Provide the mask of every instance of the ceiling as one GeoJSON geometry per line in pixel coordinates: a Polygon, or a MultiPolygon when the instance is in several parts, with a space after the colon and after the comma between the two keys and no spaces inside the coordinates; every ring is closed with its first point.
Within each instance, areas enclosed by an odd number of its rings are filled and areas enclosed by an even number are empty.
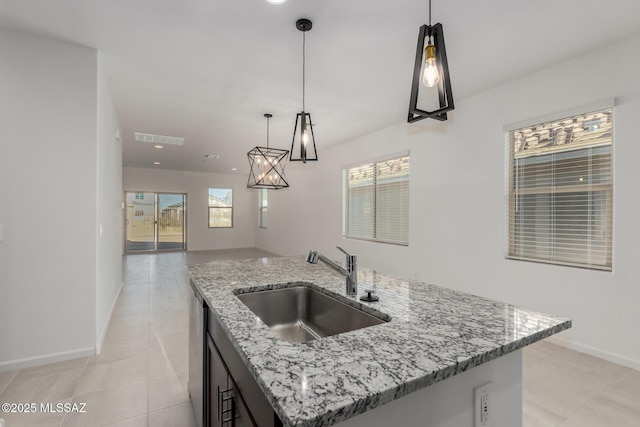
{"type": "MultiPolygon", "coordinates": [[[[395,123],[406,121],[412,69],[419,26],[428,22],[428,0],[291,0],[278,6],[257,0],[0,0],[0,26],[38,34],[98,49],[122,128],[125,166],[230,173],[233,167],[243,174],[248,173],[247,151],[266,142],[266,122],[262,114],[272,113],[270,146],[290,148],[295,115],[302,107],[302,34],[294,27],[297,19],[303,17],[313,20],[313,28],[307,35],[307,69],[306,108],[312,115],[320,160],[323,149],[395,123]],[[183,146],[157,149],[152,144],[134,141],[133,131],[186,138],[183,146]],[[202,160],[205,154],[220,154],[218,160],[202,160]]],[[[443,23],[454,95],[456,101],[570,58],[592,51],[596,62],[598,50],[615,41],[640,33],[640,2],[636,0],[433,0],[433,22],[443,23]]],[[[427,119],[414,126],[432,126],[427,119]]]]}

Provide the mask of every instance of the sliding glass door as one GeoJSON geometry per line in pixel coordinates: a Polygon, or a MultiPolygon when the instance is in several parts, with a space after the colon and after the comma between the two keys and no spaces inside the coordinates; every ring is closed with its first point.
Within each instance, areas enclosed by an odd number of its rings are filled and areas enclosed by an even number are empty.
{"type": "Polygon", "coordinates": [[[169,250],[186,250],[186,194],[138,192],[126,192],[126,211],[125,248],[126,252],[169,250]]]}

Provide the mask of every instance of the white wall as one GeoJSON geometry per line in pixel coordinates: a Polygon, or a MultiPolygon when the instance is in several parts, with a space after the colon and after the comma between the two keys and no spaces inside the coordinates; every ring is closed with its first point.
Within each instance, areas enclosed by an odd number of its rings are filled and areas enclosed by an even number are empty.
{"type": "Polygon", "coordinates": [[[122,142],[115,137],[119,134],[119,123],[107,81],[103,73],[99,53],[98,58],[98,72],[97,91],[98,113],[97,202],[98,223],[96,293],[96,347],[99,354],[107,330],[113,307],[122,284],[122,252],[123,244],[122,229],[123,225],[122,194],[122,142]],[[103,230],[100,236],[100,226],[103,230]]]}
{"type": "Polygon", "coordinates": [[[640,36],[598,51],[597,59],[592,55],[577,58],[467,99],[458,100],[446,123],[427,120],[411,125],[402,123],[330,149],[322,149],[322,141],[318,141],[320,162],[304,171],[297,167],[287,171],[292,188],[288,191],[269,193],[270,228],[256,233],[256,247],[282,254],[302,254],[314,247],[337,259],[342,258],[333,246],[340,244],[359,255],[359,263],[374,268],[572,318],[574,327],[558,337],[565,345],[640,369],[640,341],[638,337],[640,289],[637,243],[640,239],[638,184],[640,180],[640,145],[636,136],[636,126],[640,111],[640,36]],[[612,97],[617,99],[614,115],[614,272],[604,272],[508,260],[504,259],[504,125],[577,107],[612,97]],[[345,165],[408,149],[411,151],[410,247],[405,247],[342,239],[342,172],[345,165]]]}
{"type": "Polygon", "coordinates": [[[0,29],[0,212],[0,221],[3,225],[3,240],[0,244],[0,370],[13,366],[93,353],[95,346],[96,256],[97,214],[96,202],[97,114],[97,51],[88,48],[0,29]]]}
{"type": "Polygon", "coordinates": [[[246,176],[238,174],[222,174],[195,172],[188,172],[142,168],[124,167],[124,191],[139,191],[181,193],[187,193],[187,250],[198,250],[223,249],[253,247],[255,243],[255,234],[258,218],[257,211],[258,191],[246,189],[246,176]],[[234,201],[233,218],[233,228],[208,228],[208,188],[232,188],[234,201]]]}

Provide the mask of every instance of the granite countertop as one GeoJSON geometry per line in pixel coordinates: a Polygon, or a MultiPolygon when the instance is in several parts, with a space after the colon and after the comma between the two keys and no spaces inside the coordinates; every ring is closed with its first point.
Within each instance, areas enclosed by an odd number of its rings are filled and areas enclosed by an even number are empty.
{"type": "Polygon", "coordinates": [[[222,327],[285,426],[329,426],[420,389],[571,327],[571,320],[412,280],[400,279],[360,267],[358,272],[359,294],[365,287],[376,289],[380,302],[366,303],[345,294],[344,277],[324,264],[308,264],[303,257],[275,257],[236,261],[221,261],[187,266],[192,280],[218,318],[222,327]],[[237,298],[234,293],[294,286],[306,284],[369,312],[390,316],[391,320],[387,323],[304,343],[292,343],[280,339],[237,298]]]}

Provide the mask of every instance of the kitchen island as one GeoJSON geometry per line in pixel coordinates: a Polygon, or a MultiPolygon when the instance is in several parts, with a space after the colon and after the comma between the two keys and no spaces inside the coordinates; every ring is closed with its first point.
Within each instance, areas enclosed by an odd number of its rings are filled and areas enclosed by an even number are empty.
{"type": "Polygon", "coordinates": [[[302,257],[275,257],[249,260],[215,262],[188,266],[192,286],[203,298],[213,319],[236,352],[278,418],[286,426],[327,426],[339,423],[356,426],[361,419],[371,426],[371,418],[391,417],[404,425],[473,425],[474,388],[491,380],[491,426],[502,426],[507,418],[510,427],[521,425],[521,348],[571,327],[570,320],[412,280],[400,279],[362,267],[358,273],[359,289],[375,289],[381,301],[368,303],[345,294],[344,277],[324,265],[311,265],[302,257]],[[382,324],[303,343],[288,342],[281,339],[237,298],[236,294],[302,285],[313,288],[387,321],[382,324]],[[452,421],[453,417],[462,417],[469,422],[452,421]],[[425,407],[432,420],[424,420],[425,407]],[[520,409],[506,409],[515,405],[520,409]]]}

